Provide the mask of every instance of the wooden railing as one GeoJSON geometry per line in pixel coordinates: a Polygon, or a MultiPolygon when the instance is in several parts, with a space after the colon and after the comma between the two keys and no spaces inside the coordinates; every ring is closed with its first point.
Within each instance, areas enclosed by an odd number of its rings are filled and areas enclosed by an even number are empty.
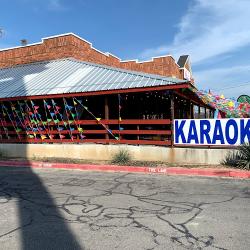
{"type": "MultiPolygon", "coordinates": [[[[35,133],[31,131],[21,131],[17,133],[13,128],[13,123],[4,123],[0,124],[1,132],[0,130],[0,135],[4,136],[6,133],[2,127],[12,128],[12,131],[8,131],[9,139],[0,138],[0,143],[84,143],[125,144],[150,145],[171,145],[172,132],[170,128],[171,123],[170,119],[157,119],[151,120],[129,119],[122,120],[120,121],[116,119],[112,119],[108,120],[84,120],[76,121],[70,125],[75,129],[71,131],[65,129],[59,132],[56,128],[59,126],[63,126],[64,122],[61,121],[57,123],[51,122],[46,125],[44,130],[37,132],[37,138],[25,138],[35,133]],[[48,139],[41,139],[39,135],[69,135],[71,134],[77,137],[74,139],[65,139],[67,138],[59,139],[48,139]],[[79,132],[76,128],[76,125],[80,125],[83,129],[83,133],[87,137],[83,139],[79,139],[79,132]],[[96,136],[99,135],[102,137],[109,134],[109,138],[104,139],[100,138],[92,139],[87,136],[92,134],[96,136]],[[169,129],[157,129],[158,126],[163,127],[160,125],[168,125],[169,129]],[[129,136],[133,136],[136,135],[136,139],[127,139],[123,137],[129,136]],[[154,129],[146,129],[144,125],[150,125],[154,127],[154,129]],[[99,126],[101,128],[95,129],[90,129],[91,125],[99,126]],[[124,126],[123,130],[118,130],[119,124],[124,126]],[[142,137],[147,135],[153,137],[150,139],[146,139],[142,137]],[[112,126],[116,128],[112,130],[112,134],[108,130],[112,126]],[[129,129],[130,125],[135,126],[136,124],[136,129],[129,129]],[[112,135],[117,135],[119,139],[115,139],[112,135]],[[18,138],[10,138],[15,135],[18,138]],[[89,127],[85,130],[84,126],[89,127]],[[156,135],[159,138],[155,139],[156,135]]],[[[37,126],[43,126],[42,123],[38,123],[37,126]]],[[[15,126],[18,124],[14,124],[15,126]]]]}

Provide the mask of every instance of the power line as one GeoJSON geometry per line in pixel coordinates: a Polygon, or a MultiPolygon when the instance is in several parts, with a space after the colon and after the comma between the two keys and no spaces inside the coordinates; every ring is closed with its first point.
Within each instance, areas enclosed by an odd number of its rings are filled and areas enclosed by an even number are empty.
{"type": "Polygon", "coordinates": [[[218,89],[215,90],[218,91],[229,89],[236,88],[249,85],[250,87],[250,82],[246,83],[243,83],[236,86],[232,86],[224,88],[218,89]]]}

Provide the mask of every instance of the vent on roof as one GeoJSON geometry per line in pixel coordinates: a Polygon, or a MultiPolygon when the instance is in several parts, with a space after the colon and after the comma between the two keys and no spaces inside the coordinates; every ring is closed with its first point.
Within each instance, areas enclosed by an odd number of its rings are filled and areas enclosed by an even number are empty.
{"type": "Polygon", "coordinates": [[[28,40],[26,39],[21,39],[20,41],[22,46],[26,46],[28,44],[28,40]]]}

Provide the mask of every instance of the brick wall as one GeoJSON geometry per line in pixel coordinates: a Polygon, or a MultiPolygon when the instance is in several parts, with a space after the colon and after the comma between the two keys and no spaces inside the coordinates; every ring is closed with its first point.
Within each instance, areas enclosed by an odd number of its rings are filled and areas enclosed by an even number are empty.
{"type": "Polygon", "coordinates": [[[41,61],[51,60],[70,57],[81,60],[125,69],[132,70],[165,76],[171,76],[183,79],[183,75],[173,58],[169,56],[154,58],[150,61],[145,62],[127,61],[123,62],[118,58],[110,54],[103,53],[93,48],[91,44],[73,34],[68,34],[66,35],[58,36],[49,38],[45,38],[42,42],[33,45],[29,45],[22,47],[8,49],[0,51],[0,68],[4,68],[22,64],[24,64],[41,61]]]}

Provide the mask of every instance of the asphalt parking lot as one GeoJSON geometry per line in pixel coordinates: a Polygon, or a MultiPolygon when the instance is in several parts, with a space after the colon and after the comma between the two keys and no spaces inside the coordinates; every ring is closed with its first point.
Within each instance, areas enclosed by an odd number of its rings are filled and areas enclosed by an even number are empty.
{"type": "Polygon", "coordinates": [[[139,174],[88,172],[73,170],[14,168],[0,167],[0,223],[0,249],[67,249],[106,250],[119,249],[128,250],[156,249],[219,249],[246,250],[250,249],[250,180],[244,180],[192,177],[139,174]]]}

